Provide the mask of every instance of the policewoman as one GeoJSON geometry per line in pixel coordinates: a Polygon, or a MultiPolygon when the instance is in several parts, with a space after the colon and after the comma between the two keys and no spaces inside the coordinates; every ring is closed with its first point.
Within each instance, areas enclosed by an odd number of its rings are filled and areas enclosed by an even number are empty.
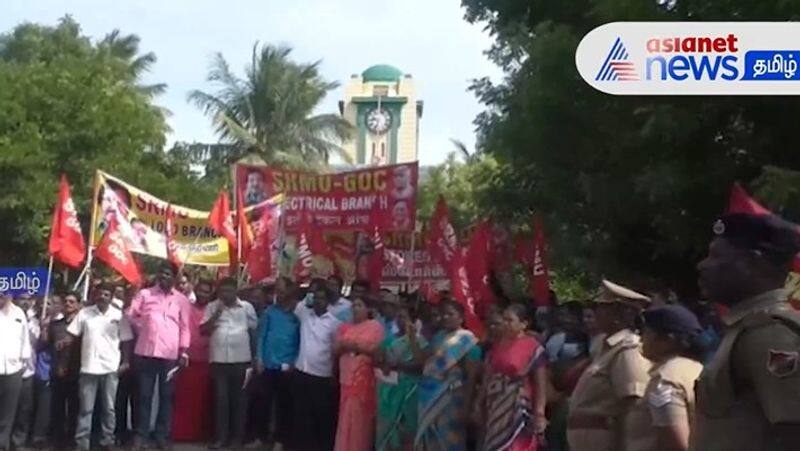
{"type": "Polygon", "coordinates": [[[649,381],[650,362],[641,354],[641,340],[636,331],[637,320],[642,311],[650,302],[649,297],[604,279],[599,296],[594,301],[597,325],[605,337],[598,355],[580,378],[570,400],[567,435],[570,451],[624,451],[626,432],[630,427],[631,417],[637,400],[643,396],[649,381]]]}
{"type": "Polygon", "coordinates": [[[702,370],[701,360],[704,352],[700,339],[702,328],[697,318],[690,310],[678,305],[668,305],[646,311],[643,315],[642,354],[653,363],[650,373],[651,378],[644,395],[636,404],[632,425],[625,437],[627,451],[687,451],[692,419],[694,415],[695,401],[694,389],[696,381],[702,370]]]}
{"type": "Polygon", "coordinates": [[[720,218],[713,226],[714,237],[711,242],[708,255],[698,266],[700,288],[710,300],[727,304],[729,311],[721,318],[726,328],[721,343],[715,355],[704,369],[696,385],[697,408],[689,448],[693,451],[724,451],[731,450],[764,451],[800,451],[800,315],[787,301],[789,292],[783,288],[792,263],[800,247],[797,226],[773,215],[728,214],[720,218]]]}

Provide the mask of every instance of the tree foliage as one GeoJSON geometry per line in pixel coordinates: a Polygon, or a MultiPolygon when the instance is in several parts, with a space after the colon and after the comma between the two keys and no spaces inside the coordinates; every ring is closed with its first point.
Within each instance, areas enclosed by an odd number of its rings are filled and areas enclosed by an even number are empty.
{"type": "Polygon", "coordinates": [[[575,48],[583,35],[603,23],[628,20],[672,21],[785,20],[796,18],[797,1],[686,0],[642,2],[637,0],[561,1],[535,0],[463,0],[467,21],[484,24],[495,39],[487,54],[505,73],[502,81],[476,80],[471,87],[486,108],[476,119],[479,135],[479,148],[496,159],[504,175],[497,179],[499,193],[491,207],[510,217],[523,210],[537,210],[545,213],[556,263],[587,272],[595,279],[602,275],[629,281],[643,288],[664,283],[686,293],[695,292],[694,264],[703,256],[714,216],[722,212],[730,186],[736,179],[759,189],[768,205],[780,200],[788,217],[800,218],[797,190],[786,191],[784,182],[800,167],[800,154],[790,150],[800,112],[800,101],[792,97],[617,97],[595,91],[581,79],[574,65],[575,48]]]}
{"type": "Polygon", "coordinates": [[[200,108],[211,118],[222,144],[215,146],[190,146],[198,159],[218,166],[220,161],[229,164],[249,153],[255,153],[269,163],[277,163],[297,167],[317,167],[326,165],[332,155],[338,155],[348,162],[349,158],[340,144],[351,136],[353,126],[336,114],[312,114],[328,92],[338,87],[339,83],[325,81],[319,73],[319,61],[309,64],[293,62],[290,58],[291,48],[257,44],[253,46],[251,63],[245,68],[245,78],[239,78],[231,69],[221,53],[214,56],[207,79],[219,89],[212,93],[195,90],[189,93],[189,100],[200,108]]]}
{"type": "Polygon", "coordinates": [[[3,192],[0,196],[0,258],[6,264],[30,264],[38,262],[45,248],[59,174],[66,172],[73,186],[73,195],[82,218],[86,221],[90,212],[92,180],[95,169],[102,169],[156,194],[177,202],[204,208],[213,196],[207,188],[198,186],[187,161],[164,152],[166,125],[163,111],[153,103],[154,96],[163,89],[163,85],[143,85],[140,77],[156,59],[152,54],[139,52],[137,37],[113,32],[96,44],[82,34],[79,25],[68,16],[52,27],[23,23],[0,37],[0,177],[3,181],[3,192]]]}

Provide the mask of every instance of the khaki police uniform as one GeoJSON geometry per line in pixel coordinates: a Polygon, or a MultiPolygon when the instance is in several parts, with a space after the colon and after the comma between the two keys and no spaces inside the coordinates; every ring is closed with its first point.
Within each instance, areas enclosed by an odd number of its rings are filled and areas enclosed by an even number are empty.
{"type": "Polygon", "coordinates": [[[656,427],[668,427],[678,424],[691,425],[695,407],[695,395],[694,391],[695,383],[703,368],[699,362],[684,357],[676,356],[660,364],[653,366],[649,373],[651,377],[644,394],[637,402],[632,415],[632,424],[625,437],[625,451],[653,451],[658,449],[656,427]]]}
{"type": "MultiPolygon", "coordinates": [[[[571,451],[622,451],[624,431],[629,427],[631,405],[630,398],[639,398],[643,395],[649,379],[650,362],[641,355],[641,338],[630,329],[623,329],[605,338],[597,355],[578,381],[570,400],[567,437],[571,451]]],[[[640,309],[650,302],[648,297],[622,286],[603,279],[600,293],[594,301],[595,304],[621,304],[640,309]]]]}
{"type": "Polygon", "coordinates": [[[781,450],[771,426],[779,423],[800,425],[800,370],[798,366],[800,347],[800,315],[787,303],[788,291],[780,289],[767,292],[736,305],[722,318],[727,328],[717,353],[703,371],[696,385],[697,408],[690,443],[690,451],[726,451],[730,450],[753,451],[781,450]]]}

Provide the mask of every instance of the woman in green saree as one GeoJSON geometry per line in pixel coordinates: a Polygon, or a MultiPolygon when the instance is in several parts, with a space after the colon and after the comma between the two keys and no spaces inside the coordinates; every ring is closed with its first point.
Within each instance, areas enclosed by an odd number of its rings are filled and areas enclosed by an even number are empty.
{"type": "Polygon", "coordinates": [[[427,341],[417,331],[407,304],[399,307],[396,319],[401,335],[388,337],[383,344],[383,363],[379,370],[377,427],[375,451],[406,451],[412,448],[417,426],[418,408],[418,384],[422,366],[414,361],[413,346],[424,352],[427,347],[427,341]]]}

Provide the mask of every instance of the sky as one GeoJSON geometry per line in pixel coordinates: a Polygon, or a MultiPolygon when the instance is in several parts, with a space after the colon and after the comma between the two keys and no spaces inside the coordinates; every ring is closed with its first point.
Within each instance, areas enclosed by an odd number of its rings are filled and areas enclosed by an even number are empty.
{"type": "MultiPolygon", "coordinates": [[[[290,1],[266,0],[114,0],[1,0],[0,5],[0,32],[6,32],[22,21],[54,25],[60,17],[69,14],[81,25],[83,33],[98,40],[115,28],[126,34],[140,35],[142,51],[153,51],[159,59],[144,81],[167,83],[167,92],[156,100],[173,113],[168,119],[172,132],[167,141],[217,142],[209,121],[196,107],[187,103],[186,96],[191,89],[214,90],[205,79],[212,55],[220,51],[239,75],[247,63],[254,43],[284,44],[293,48],[293,58],[300,62],[320,61],[323,78],[344,82],[373,64],[388,63],[414,76],[419,97],[425,104],[420,126],[419,160],[424,166],[439,163],[454,149],[450,138],[464,141],[472,150],[475,136],[472,120],[483,109],[472,93],[467,91],[470,80],[487,75],[497,80],[502,74],[482,53],[491,45],[491,39],[480,24],[473,25],[465,22],[459,0],[294,0],[290,1]]],[[[319,107],[318,113],[338,112],[337,103],[343,96],[343,86],[331,93],[319,107]]]]}

